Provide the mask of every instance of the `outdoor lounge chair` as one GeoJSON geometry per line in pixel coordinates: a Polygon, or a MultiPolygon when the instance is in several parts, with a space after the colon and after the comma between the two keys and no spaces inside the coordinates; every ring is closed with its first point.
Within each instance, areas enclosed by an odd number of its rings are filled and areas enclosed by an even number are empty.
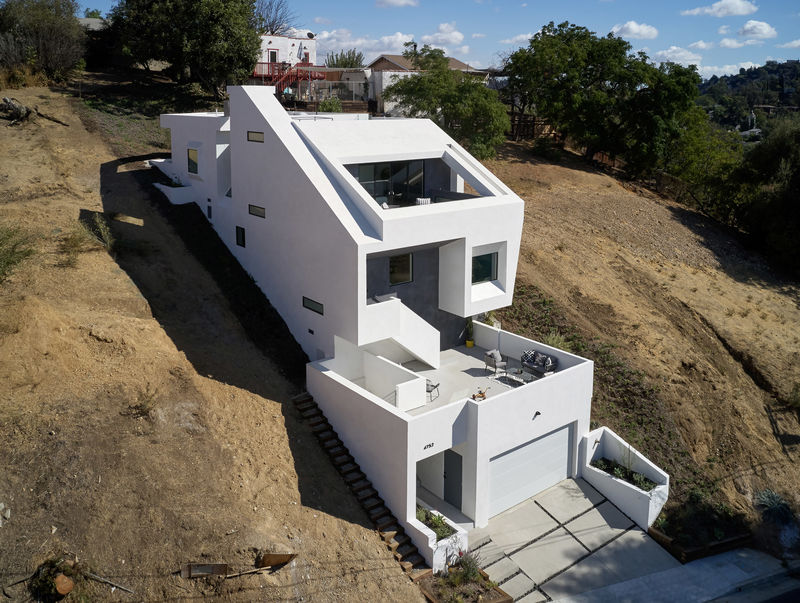
{"type": "Polygon", "coordinates": [[[485,352],[484,356],[485,366],[485,370],[488,370],[491,366],[496,376],[499,371],[506,374],[507,366],[507,361],[503,360],[500,352],[496,349],[485,352]]]}
{"type": "Polygon", "coordinates": [[[522,370],[541,377],[549,375],[555,372],[558,366],[558,359],[534,350],[526,350],[522,355],[520,359],[522,370]]]}
{"type": "Polygon", "coordinates": [[[439,396],[439,392],[438,388],[440,384],[438,383],[433,383],[430,379],[426,379],[426,392],[429,396],[432,402],[434,398],[433,395],[434,390],[436,393],[436,398],[440,397],[439,396]]]}

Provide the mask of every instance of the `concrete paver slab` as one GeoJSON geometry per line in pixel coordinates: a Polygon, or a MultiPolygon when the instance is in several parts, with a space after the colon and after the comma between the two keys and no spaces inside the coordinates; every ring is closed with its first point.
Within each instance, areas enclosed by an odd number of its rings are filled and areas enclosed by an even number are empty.
{"type": "Polygon", "coordinates": [[[569,566],[588,553],[582,545],[562,528],[560,528],[554,532],[533,543],[511,556],[512,560],[531,578],[539,584],[543,581],[569,566]]]}
{"type": "Polygon", "coordinates": [[[582,479],[567,479],[537,495],[534,498],[545,510],[562,523],[569,521],[577,515],[586,511],[605,500],[604,496],[582,479]]]}
{"type": "Polygon", "coordinates": [[[617,582],[619,578],[605,566],[597,556],[593,554],[539,587],[554,600],[582,593],[589,590],[598,589],[617,582]]]}
{"type": "Polygon", "coordinates": [[[524,502],[493,518],[490,524],[490,532],[492,540],[504,549],[505,554],[509,554],[534,539],[557,527],[558,524],[531,499],[524,502]]]}
{"type": "Polygon", "coordinates": [[[500,588],[510,595],[515,600],[521,597],[537,585],[527,576],[523,573],[520,573],[508,581],[500,585],[500,588]]]}
{"type": "Polygon", "coordinates": [[[517,603],[541,603],[547,601],[547,597],[539,591],[535,590],[522,598],[517,600],[517,603]]]}
{"type": "Polygon", "coordinates": [[[472,552],[477,558],[479,565],[483,568],[498,561],[503,558],[505,554],[500,546],[493,542],[489,542],[472,552]]]}
{"type": "Polygon", "coordinates": [[[680,566],[679,562],[641,530],[637,528],[627,531],[620,537],[592,554],[598,557],[598,561],[608,568],[616,577],[618,582],[624,581],[651,573],[663,571],[680,566]]]}
{"type": "Polygon", "coordinates": [[[570,522],[565,526],[580,542],[593,551],[635,525],[632,521],[612,504],[607,501],[570,522]]]}
{"type": "Polygon", "coordinates": [[[508,557],[504,557],[497,562],[489,566],[484,568],[484,570],[489,576],[492,581],[499,583],[507,579],[520,570],[518,565],[508,557]]]}

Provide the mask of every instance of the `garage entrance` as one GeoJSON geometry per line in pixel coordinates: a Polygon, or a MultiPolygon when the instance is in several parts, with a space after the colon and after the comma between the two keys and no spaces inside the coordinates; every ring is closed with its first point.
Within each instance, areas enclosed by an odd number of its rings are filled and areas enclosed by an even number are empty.
{"type": "Polygon", "coordinates": [[[571,461],[572,426],[568,425],[503,453],[489,460],[489,518],[494,516],[567,478],[571,461]]]}

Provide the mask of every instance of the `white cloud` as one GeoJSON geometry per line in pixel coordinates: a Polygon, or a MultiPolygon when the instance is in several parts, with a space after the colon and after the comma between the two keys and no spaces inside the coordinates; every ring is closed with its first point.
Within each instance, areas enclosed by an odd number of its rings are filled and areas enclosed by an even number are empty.
{"type": "Polygon", "coordinates": [[[456,23],[440,23],[436,33],[422,36],[421,40],[424,44],[428,44],[434,46],[457,45],[463,41],[464,35],[456,29],[456,23]]]}
{"type": "Polygon", "coordinates": [[[319,16],[314,18],[314,23],[319,24],[326,24],[331,23],[331,20],[325,17],[319,17],[319,16]]]}
{"type": "Polygon", "coordinates": [[[470,49],[469,45],[463,45],[463,46],[455,48],[453,53],[460,55],[466,55],[469,53],[470,49]]]}
{"type": "Polygon", "coordinates": [[[668,49],[659,51],[654,54],[654,57],[659,61],[664,62],[668,61],[685,65],[694,64],[699,64],[702,57],[698,54],[686,49],[676,46],[670,46],[668,49]]]}
{"type": "Polygon", "coordinates": [[[316,36],[318,43],[318,55],[323,56],[330,52],[338,52],[344,49],[355,48],[364,53],[367,63],[381,54],[401,54],[404,49],[404,43],[414,40],[413,34],[406,34],[399,32],[378,38],[372,38],[364,36],[358,37],[353,37],[351,31],[347,29],[334,29],[336,30],[319,32],[316,36]]]}
{"type": "Polygon", "coordinates": [[[712,5],[699,7],[693,9],[681,11],[680,15],[709,15],[717,17],[739,16],[752,14],[758,10],[757,5],[747,0],[720,0],[712,5]]]}
{"type": "Polygon", "coordinates": [[[719,46],[723,48],[731,49],[740,48],[744,46],[752,46],[764,44],[763,40],[749,39],[743,41],[739,41],[731,38],[725,38],[720,41],[719,46]]]}
{"type": "Polygon", "coordinates": [[[737,74],[741,68],[747,69],[759,66],[759,64],[748,61],[740,63],[717,66],[698,66],[698,72],[702,78],[707,79],[714,75],[719,76],[737,74]]]}
{"type": "Polygon", "coordinates": [[[376,0],[376,6],[383,7],[395,7],[414,6],[418,6],[418,0],[376,0]]]}
{"type": "Polygon", "coordinates": [[[658,35],[658,30],[654,27],[650,25],[633,21],[629,21],[623,24],[616,24],[611,30],[612,33],[621,37],[636,39],[655,39],[658,35]]]}
{"type": "Polygon", "coordinates": [[[526,33],[524,34],[519,34],[510,38],[500,40],[500,43],[505,44],[515,44],[513,45],[527,44],[534,34],[530,33],[526,33]]]}
{"type": "Polygon", "coordinates": [[[777,47],[782,48],[800,48],[800,39],[797,39],[790,42],[783,44],[777,45],[777,47]]]}
{"type": "Polygon", "coordinates": [[[529,5],[526,3],[522,3],[521,6],[523,8],[527,7],[529,5]]]}
{"type": "Polygon", "coordinates": [[[718,34],[722,35],[726,35],[730,33],[730,26],[726,25],[725,25],[718,27],[718,34]]]}
{"type": "Polygon", "coordinates": [[[700,39],[699,41],[689,44],[688,47],[695,50],[707,50],[713,48],[714,44],[711,42],[706,42],[700,39]]]}
{"type": "Polygon", "coordinates": [[[487,34],[483,33],[473,33],[471,37],[474,39],[477,38],[485,38],[487,34]]]}
{"type": "Polygon", "coordinates": [[[765,39],[777,37],[777,31],[772,26],[765,22],[754,20],[748,20],[742,28],[737,32],[740,36],[759,39],[765,39]]]}

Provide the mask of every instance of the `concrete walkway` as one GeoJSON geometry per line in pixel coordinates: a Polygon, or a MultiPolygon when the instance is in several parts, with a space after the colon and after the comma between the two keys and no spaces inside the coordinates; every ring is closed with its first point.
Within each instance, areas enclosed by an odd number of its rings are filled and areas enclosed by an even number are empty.
{"type": "Polygon", "coordinates": [[[477,554],[480,563],[492,580],[516,600],[528,603],[558,599],[647,575],[681,567],[679,563],[640,529],[632,521],[585,481],[568,479],[491,519],[488,526],[470,531],[471,549],[477,554]]]}
{"type": "MultiPolygon", "coordinates": [[[[672,603],[676,601],[697,602],[716,601],[759,601],[772,600],[768,590],[777,586],[772,582],[786,576],[788,570],[782,566],[780,561],[764,553],[750,549],[738,549],[694,561],[679,567],[604,587],[560,600],[572,603],[631,603],[646,600],[653,603],[672,603]],[[748,600],[746,592],[740,596],[733,596],[738,590],[749,586],[748,593],[754,597],[748,600]]],[[[780,591],[774,593],[775,597],[798,588],[797,580],[788,579],[780,591]]]]}

